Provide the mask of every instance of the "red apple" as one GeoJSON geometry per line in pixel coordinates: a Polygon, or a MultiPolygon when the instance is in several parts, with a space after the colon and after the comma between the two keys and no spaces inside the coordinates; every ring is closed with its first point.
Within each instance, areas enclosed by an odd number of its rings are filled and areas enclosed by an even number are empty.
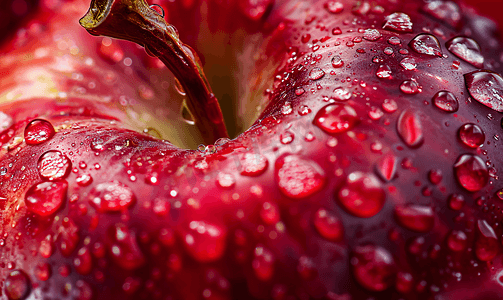
{"type": "Polygon", "coordinates": [[[474,9],[462,3],[435,1],[390,1],[210,0],[156,1],[151,8],[142,0],[99,0],[87,1],[44,0],[30,21],[1,47],[0,162],[0,299],[503,299],[502,230],[503,198],[501,142],[503,102],[503,86],[500,44],[495,23],[476,14],[474,9]],[[138,42],[139,46],[112,37],[138,42]]]}

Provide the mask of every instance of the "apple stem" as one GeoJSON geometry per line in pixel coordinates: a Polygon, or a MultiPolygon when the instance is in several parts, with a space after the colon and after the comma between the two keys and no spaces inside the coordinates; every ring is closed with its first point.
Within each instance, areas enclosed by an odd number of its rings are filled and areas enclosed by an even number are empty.
{"type": "Polygon", "coordinates": [[[204,74],[201,63],[196,53],[187,45],[180,41],[176,29],[165,21],[163,17],[153,9],[143,0],[92,0],[90,8],[84,17],[80,20],[80,24],[90,33],[94,35],[101,35],[131,41],[144,46],[149,53],[158,57],[171,71],[181,84],[188,97],[187,105],[194,119],[195,124],[203,136],[205,143],[210,144],[220,138],[229,138],[219,104],[204,74]]]}

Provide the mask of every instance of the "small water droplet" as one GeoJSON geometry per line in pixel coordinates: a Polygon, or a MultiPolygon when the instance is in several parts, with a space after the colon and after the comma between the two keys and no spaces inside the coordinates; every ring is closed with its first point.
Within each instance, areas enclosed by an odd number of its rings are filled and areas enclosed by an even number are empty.
{"type": "Polygon", "coordinates": [[[25,142],[29,145],[36,145],[40,144],[49,140],[54,136],[55,132],[53,125],[49,122],[45,120],[41,119],[35,119],[30,122],[26,127],[24,133],[25,142]]]}
{"type": "Polygon", "coordinates": [[[321,129],[327,133],[331,134],[335,134],[345,132],[355,127],[359,121],[358,116],[356,112],[351,106],[342,104],[337,104],[333,103],[325,106],[319,110],[314,119],[313,123],[321,129]]]}
{"type": "Polygon", "coordinates": [[[293,108],[291,102],[289,101],[285,101],[281,108],[281,113],[284,115],[288,115],[292,113],[293,112],[293,108]]]}
{"type": "Polygon", "coordinates": [[[195,123],[194,119],[187,105],[186,100],[185,98],[182,102],[181,109],[180,108],[182,118],[186,123],[190,125],[194,125],[195,123]]]}
{"type": "Polygon", "coordinates": [[[334,100],[344,101],[349,100],[352,96],[352,95],[351,91],[344,87],[338,87],[333,90],[333,94],[331,98],[336,99],[334,100]]]}
{"type": "Polygon", "coordinates": [[[503,112],[503,78],[498,74],[491,71],[487,71],[475,71],[464,75],[466,86],[471,96],[480,103],[498,112],[503,112]]]}
{"type": "Polygon", "coordinates": [[[264,202],[262,205],[260,212],[260,216],[263,222],[268,225],[275,224],[280,220],[279,208],[273,203],[268,202],[264,202]]]}
{"type": "Polygon", "coordinates": [[[418,85],[416,81],[412,80],[404,80],[400,85],[400,90],[404,93],[409,95],[413,95],[418,93],[422,91],[421,90],[418,85]]]}
{"type": "Polygon", "coordinates": [[[25,202],[28,210],[37,215],[44,217],[49,216],[55,213],[62,205],[65,201],[68,187],[68,183],[63,180],[62,181],[48,182],[43,182],[35,185],[30,188],[27,192],[25,196],[25,202]]]}
{"type": "Polygon", "coordinates": [[[163,18],[165,17],[165,12],[163,8],[163,7],[158,4],[154,4],[150,5],[151,6],[149,7],[153,10],[163,18]]]}
{"type": "Polygon", "coordinates": [[[405,69],[406,70],[415,70],[417,66],[417,64],[414,58],[410,57],[404,57],[400,62],[401,67],[405,69]]]}
{"type": "Polygon", "coordinates": [[[436,93],[432,99],[433,104],[438,108],[446,112],[456,112],[459,108],[459,102],[456,96],[450,92],[448,91],[441,91],[436,93]]]}
{"type": "Polygon", "coordinates": [[[358,283],[362,285],[365,289],[372,291],[384,291],[394,284],[394,280],[396,272],[396,268],[394,260],[391,254],[385,249],[379,246],[369,244],[367,245],[362,245],[355,247],[351,256],[351,264],[353,273],[358,283]]]}
{"type": "Polygon", "coordinates": [[[465,250],[467,246],[467,239],[468,239],[466,235],[463,231],[459,231],[455,230],[450,233],[447,237],[447,245],[452,251],[459,252],[465,250]]]}
{"type": "Polygon", "coordinates": [[[323,187],[326,180],[326,176],[320,166],[313,161],[301,158],[302,157],[295,155],[287,154],[277,158],[275,165],[275,173],[276,181],[281,192],[288,197],[298,199],[307,197],[317,192],[323,187]]]}
{"type": "Polygon", "coordinates": [[[34,273],[38,280],[39,279],[41,281],[47,281],[50,277],[52,272],[51,267],[48,263],[39,263],[35,268],[34,273]]]}
{"type": "Polygon", "coordinates": [[[428,179],[429,179],[431,183],[436,185],[440,183],[443,177],[442,172],[440,169],[431,169],[428,173],[428,179]]]}
{"type": "Polygon", "coordinates": [[[396,177],[397,165],[397,158],[392,152],[388,152],[380,158],[377,162],[375,166],[375,170],[378,175],[386,182],[390,181],[396,177]]]}
{"type": "Polygon", "coordinates": [[[397,102],[392,99],[385,99],[382,105],[383,110],[389,113],[391,113],[395,112],[398,108],[397,102]]]}
{"type": "Polygon", "coordinates": [[[318,233],[324,238],[330,241],[337,242],[341,241],[344,235],[344,229],[342,223],[337,216],[333,213],[326,210],[327,209],[320,208],[315,214],[313,221],[313,223],[318,233]]]}
{"type": "Polygon", "coordinates": [[[110,254],[115,263],[125,270],[133,270],[142,266],[145,262],[145,258],[137,242],[135,232],[131,230],[123,224],[115,224],[109,228],[108,234],[111,242],[109,248],[110,254]]]}
{"type": "Polygon", "coordinates": [[[339,55],[336,55],[332,57],[331,62],[333,67],[335,68],[339,68],[343,66],[344,64],[343,60],[342,59],[339,55]]]}
{"type": "Polygon", "coordinates": [[[420,33],[409,42],[409,46],[416,52],[420,54],[424,54],[426,55],[442,57],[442,53],[439,41],[436,37],[430,34],[424,33],[420,33]]]}
{"type": "Polygon", "coordinates": [[[298,263],[297,267],[297,271],[302,279],[307,281],[312,280],[316,276],[317,272],[316,266],[312,258],[305,256],[301,256],[298,263]]]}
{"type": "Polygon", "coordinates": [[[274,274],[274,268],[275,258],[273,254],[270,250],[259,244],[255,247],[254,251],[254,255],[252,263],[252,266],[254,273],[259,280],[263,281],[267,281],[271,279],[274,274]]]}
{"type": "Polygon", "coordinates": [[[490,261],[496,257],[499,251],[499,244],[498,239],[494,230],[485,220],[478,220],[477,225],[477,238],[475,244],[475,253],[478,259],[482,261],[490,261]]]}
{"type": "Polygon", "coordinates": [[[412,23],[410,18],[407,14],[400,12],[395,12],[385,17],[385,22],[383,25],[383,29],[399,32],[412,32],[413,23],[412,23]]]}
{"type": "Polygon", "coordinates": [[[267,170],[269,162],[266,157],[260,154],[256,153],[244,153],[240,158],[240,166],[241,172],[240,170],[241,175],[250,176],[259,176],[267,170]]]}
{"type": "Polygon", "coordinates": [[[381,38],[382,35],[381,34],[377,29],[366,29],[363,35],[363,38],[369,41],[376,41],[381,38]]]}
{"type": "Polygon", "coordinates": [[[235,186],[236,181],[233,175],[229,173],[221,172],[219,172],[217,176],[217,180],[216,181],[217,185],[223,188],[231,188],[235,186]]]}
{"type": "Polygon", "coordinates": [[[295,137],[293,133],[290,131],[284,131],[280,136],[280,142],[285,145],[288,144],[292,143],[295,137]]]}
{"type": "MultiPolygon", "coordinates": [[[[70,256],[76,248],[80,240],[79,228],[77,226],[69,217],[65,217],[61,225],[58,229],[59,234],[58,239],[61,253],[66,257],[70,256]]],[[[67,275],[70,270],[67,270],[67,275]]]]}
{"type": "Polygon", "coordinates": [[[226,245],[226,233],[223,228],[214,224],[211,224],[205,221],[197,221],[195,220],[190,222],[188,227],[183,235],[183,239],[185,247],[191,256],[198,261],[203,262],[211,262],[220,259],[224,253],[226,245]]]}
{"type": "Polygon", "coordinates": [[[31,283],[29,278],[27,274],[20,270],[12,270],[9,274],[5,280],[4,284],[4,288],[5,294],[9,300],[24,300],[29,296],[31,288],[31,283]]]}
{"type": "Polygon", "coordinates": [[[462,18],[461,12],[459,6],[455,2],[451,1],[444,1],[434,0],[436,1],[427,2],[422,10],[434,17],[445,22],[455,28],[459,25],[462,18]]]}
{"type": "Polygon", "coordinates": [[[90,251],[87,247],[82,247],[82,248],[78,250],[76,257],[74,259],[74,266],[77,272],[78,273],[82,275],[86,275],[90,273],[91,272],[93,267],[93,263],[90,251]]]}
{"type": "Polygon", "coordinates": [[[127,186],[120,182],[116,181],[105,183],[101,183],[95,186],[89,193],[88,199],[93,206],[100,212],[119,212],[124,210],[132,206],[135,201],[135,197],[132,190],[127,186]]]}
{"type": "Polygon", "coordinates": [[[471,148],[477,148],[483,145],[483,144],[485,140],[485,136],[484,132],[481,127],[475,124],[471,123],[467,123],[463,125],[459,128],[458,135],[463,144],[471,148]]]}
{"type": "Polygon", "coordinates": [[[469,154],[462,154],[457,160],[454,165],[454,169],[456,177],[459,183],[467,190],[471,192],[478,191],[485,187],[488,182],[489,178],[487,167],[483,160],[479,157],[475,155],[469,154]]]}
{"type": "Polygon", "coordinates": [[[403,227],[416,232],[428,232],[433,228],[434,224],[434,212],[431,206],[427,206],[415,204],[410,204],[406,205],[396,205],[394,214],[396,219],[399,224],[403,227]]]}
{"type": "Polygon", "coordinates": [[[71,163],[67,156],[56,150],[50,150],[41,155],[38,161],[37,165],[38,173],[43,179],[51,181],[65,178],[68,175],[71,168],[71,163]]]}
{"type": "Polygon", "coordinates": [[[401,42],[400,38],[399,38],[396,36],[392,36],[388,39],[388,43],[392,45],[397,45],[401,44],[401,42]]]}
{"type": "Polygon", "coordinates": [[[461,37],[455,37],[446,42],[446,48],[452,53],[459,58],[471,64],[477,68],[482,68],[484,61],[484,56],[480,52],[480,48],[477,42],[470,38],[459,36],[461,37]]]}
{"type": "Polygon", "coordinates": [[[299,115],[303,116],[308,114],[312,112],[312,111],[308,106],[304,105],[303,105],[299,107],[298,111],[299,115]]]}
{"type": "Polygon", "coordinates": [[[343,11],[344,7],[343,3],[339,1],[329,1],[324,4],[325,9],[331,13],[336,14],[337,14],[343,11]]]}
{"type": "Polygon", "coordinates": [[[457,194],[453,194],[449,196],[448,201],[449,208],[453,210],[459,210],[464,206],[465,202],[464,197],[461,195],[457,194]]]}
{"type": "Polygon", "coordinates": [[[318,80],[324,77],[325,73],[322,68],[316,67],[312,69],[309,74],[310,79],[314,80],[318,80]]]}
{"type": "Polygon", "coordinates": [[[13,121],[12,117],[0,111],[0,134],[4,133],[4,131],[5,131],[12,126],[14,122],[13,121]]]}
{"type": "Polygon", "coordinates": [[[376,76],[379,78],[384,79],[392,79],[392,73],[391,68],[387,65],[380,65],[377,70],[376,72],[376,76]]]}
{"type": "Polygon", "coordinates": [[[424,140],[423,133],[423,128],[419,116],[411,109],[405,109],[401,114],[397,121],[397,131],[399,135],[408,147],[414,148],[418,147],[422,144],[424,140]]]}
{"type": "Polygon", "coordinates": [[[344,184],[339,190],[337,194],[339,202],[344,209],[354,216],[362,218],[368,218],[373,216],[380,212],[384,205],[385,199],[385,193],[380,184],[378,179],[372,174],[360,172],[353,172],[347,176],[346,182],[344,184]]]}

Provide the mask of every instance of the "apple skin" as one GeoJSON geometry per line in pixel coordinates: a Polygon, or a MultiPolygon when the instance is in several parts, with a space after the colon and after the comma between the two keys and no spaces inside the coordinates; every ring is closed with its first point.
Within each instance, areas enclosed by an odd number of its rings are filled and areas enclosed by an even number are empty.
{"type": "MultiPolygon", "coordinates": [[[[2,298],[93,299],[415,299],[501,299],[501,203],[496,192],[502,188],[498,173],[503,165],[500,148],[501,114],[470,98],[463,75],[478,69],[448,52],[445,43],[461,32],[476,39],[485,58],[484,67],[501,73],[498,42],[493,25],[462,5],[463,19],[458,30],[420,11],[423,2],[384,3],[363,14],[351,11],[355,3],[343,0],[344,11],[333,15],[325,8],[326,1],[275,1],[262,17],[244,15],[237,27],[260,40],[249,46],[243,34],[234,36],[248,55],[239,66],[256,66],[256,73],[244,74],[251,86],[271,89],[256,99],[252,88],[239,85],[233,93],[243,93],[237,104],[240,109],[261,104],[263,109],[250,128],[231,141],[219,142],[200,151],[180,149],[194,130],[179,118],[180,95],[177,99],[173,79],[137,46],[90,36],[73,22],[86,12],[86,1],[65,1],[56,9],[44,5],[22,34],[2,47],[2,124],[0,161],[1,259],[2,298]],[[461,186],[454,166],[464,154],[477,155],[495,171],[479,191],[471,192],[461,186]],[[439,39],[444,58],[415,53],[407,44],[426,27],[439,39]],[[398,33],[381,28],[385,17],[398,10],[409,14],[413,24],[412,33],[398,33]],[[484,146],[470,149],[458,139],[460,126],[472,122],[484,129],[484,146]],[[432,97],[446,89],[459,99],[459,111],[450,114],[433,106],[432,97]],[[318,118],[331,109],[344,112],[341,128],[331,129],[318,118]],[[404,80],[416,80],[422,92],[408,95],[399,89],[404,80]],[[172,143],[136,131],[154,124],[172,143]],[[404,57],[412,57],[417,63],[415,70],[405,70],[400,63],[404,57]],[[381,65],[390,67],[391,79],[375,76],[381,65]],[[452,194],[464,197],[464,205],[459,211],[451,199],[452,194]],[[374,25],[382,37],[358,31],[374,25]],[[345,63],[340,68],[333,64],[335,54],[345,63]],[[155,111],[163,103],[168,108],[160,117],[155,111]],[[400,45],[387,42],[392,35],[400,38],[400,45]],[[352,199],[360,194],[364,207],[352,199]],[[324,217],[327,212],[335,217],[329,223],[324,217]],[[54,135],[48,124],[33,119],[44,119],[52,124],[54,135]],[[331,32],[336,27],[343,29],[341,35],[331,32]],[[262,50],[258,56],[245,49],[262,50]],[[408,209],[410,204],[419,205],[420,209],[408,209]],[[394,53],[383,53],[388,46],[394,53]]],[[[195,29],[185,42],[196,43],[197,24],[183,23],[170,5],[184,5],[184,12],[192,12],[197,23],[206,15],[207,31],[218,32],[228,25],[214,11],[225,7],[235,14],[232,3],[183,1],[165,5],[168,18],[182,33],[195,29]]],[[[208,65],[213,59],[198,46],[208,65]]],[[[479,178],[491,173],[486,169],[479,178]]]]}

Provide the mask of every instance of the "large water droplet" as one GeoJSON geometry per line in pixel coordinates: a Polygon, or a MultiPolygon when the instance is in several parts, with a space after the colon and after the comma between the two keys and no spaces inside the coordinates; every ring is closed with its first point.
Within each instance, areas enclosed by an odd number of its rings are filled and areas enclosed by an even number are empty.
{"type": "Polygon", "coordinates": [[[259,176],[267,170],[269,163],[266,157],[260,154],[256,153],[251,153],[250,152],[243,154],[240,158],[240,171],[242,175],[249,176],[259,176]]]}
{"type": "Polygon", "coordinates": [[[226,232],[222,227],[203,221],[194,221],[196,220],[190,222],[186,232],[183,235],[184,244],[189,254],[195,259],[201,262],[209,262],[218,260],[223,256],[226,245],[226,232]]]}
{"type": "Polygon", "coordinates": [[[387,65],[380,65],[377,70],[376,72],[376,76],[379,78],[384,79],[391,79],[392,77],[392,73],[391,68],[387,65]]]}
{"type": "Polygon", "coordinates": [[[422,9],[429,14],[434,17],[445,22],[453,27],[458,27],[462,18],[461,12],[458,5],[452,1],[445,1],[435,0],[427,3],[422,9]]]}
{"type": "Polygon", "coordinates": [[[478,220],[477,225],[477,238],[475,244],[475,253],[478,259],[482,261],[489,261],[495,258],[499,251],[499,244],[498,239],[494,230],[485,220],[478,220]]]}
{"type": "Polygon", "coordinates": [[[407,205],[400,205],[396,206],[394,214],[397,221],[403,227],[416,232],[428,232],[433,228],[434,224],[434,212],[431,206],[426,206],[415,204],[411,204],[407,205]]]}
{"type": "Polygon", "coordinates": [[[456,37],[446,42],[446,48],[452,53],[456,56],[471,64],[477,68],[482,68],[484,61],[484,56],[480,52],[480,48],[477,42],[471,38],[463,37],[456,37]]]}
{"type": "Polygon", "coordinates": [[[404,57],[400,62],[401,67],[405,69],[406,70],[415,70],[417,66],[417,64],[414,58],[410,57],[404,57]]]}
{"type": "Polygon", "coordinates": [[[483,160],[479,157],[475,155],[469,154],[464,154],[459,157],[454,165],[454,169],[456,177],[459,183],[467,190],[473,192],[478,191],[485,187],[488,182],[489,178],[489,174],[486,166],[483,160]]]}
{"type": "Polygon", "coordinates": [[[39,158],[37,166],[38,171],[40,176],[44,179],[51,181],[64,178],[69,174],[71,167],[71,163],[67,156],[56,150],[51,150],[46,152],[39,158]]]}
{"type": "Polygon", "coordinates": [[[436,37],[430,34],[423,33],[419,34],[415,37],[409,42],[409,46],[417,53],[422,54],[433,56],[437,56],[442,57],[442,53],[439,41],[436,37]]]}
{"type": "Polygon", "coordinates": [[[122,224],[116,224],[110,227],[109,232],[110,244],[109,251],[115,263],[124,269],[129,270],[137,269],[145,263],[145,258],[137,242],[135,232],[131,230],[122,224]]]}
{"type": "Polygon", "coordinates": [[[363,38],[369,41],[376,41],[381,38],[382,35],[381,34],[377,29],[366,29],[363,35],[363,38]]]}
{"type": "Polygon", "coordinates": [[[313,161],[301,158],[300,156],[287,154],[277,158],[275,165],[275,173],[276,181],[281,192],[285,195],[291,198],[304,198],[309,196],[320,190],[323,186],[326,180],[326,176],[320,166],[313,161]]]}
{"type": "Polygon", "coordinates": [[[126,209],[133,205],[135,201],[135,197],[131,189],[127,186],[120,182],[116,181],[111,182],[98,184],[91,190],[88,197],[91,204],[100,212],[118,212],[126,209]]]}
{"type": "Polygon", "coordinates": [[[383,25],[383,29],[399,32],[412,32],[412,29],[413,25],[410,18],[407,14],[400,12],[395,12],[385,17],[385,22],[383,25]]]}
{"type": "Polygon", "coordinates": [[[24,136],[25,140],[28,145],[37,145],[49,140],[54,136],[55,132],[54,128],[51,123],[45,120],[41,119],[35,119],[30,122],[26,127],[24,132],[24,136]]]}
{"type": "Polygon", "coordinates": [[[49,216],[53,214],[61,207],[65,200],[67,192],[68,184],[66,181],[62,180],[63,181],[45,182],[37,184],[31,187],[27,192],[25,196],[25,202],[28,210],[37,215],[44,217],[49,216]]]}
{"type": "Polygon", "coordinates": [[[324,238],[331,241],[336,242],[341,241],[343,237],[344,233],[344,229],[342,223],[337,216],[333,213],[321,207],[315,214],[313,221],[315,227],[318,233],[324,238]]]}
{"type": "Polygon", "coordinates": [[[418,115],[411,109],[405,109],[401,114],[397,122],[397,131],[399,135],[406,145],[412,148],[418,147],[422,144],[424,140],[423,135],[423,130],[421,122],[418,115]]]}
{"type": "Polygon", "coordinates": [[[440,109],[446,112],[456,112],[459,108],[459,103],[457,98],[455,95],[448,91],[439,91],[433,96],[432,101],[435,106],[440,109]]]}
{"type": "Polygon", "coordinates": [[[31,287],[31,283],[29,278],[27,274],[20,270],[12,270],[9,274],[5,280],[4,284],[4,288],[5,294],[9,300],[23,300],[27,298],[30,293],[31,287]]]}
{"type": "Polygon", "coordinates": [[[467,146],[471,148],[477,148],[483,145],[483,144],[485,140],[485,136],[484,132],[481,127],[475,124],[471,123],[466,123],[460,127],[459,132],[458,130],[458,135],[461,141],[467,146]]]}
{"type": "Polygon", "coordinates": [[[350,130],[355,127],[359,120],[356,112],[351,106],[342,104],[337,104],[333,103],[325,106],[319,110],[314,119],[313,123],[324,131],[330,134],[334,134],[344,132],[350,130]]]}
{"type": "Polygon", "coordinates": [[[314,80],[318,80],[324,77],[325,73],[322,68],[316,67],[312,69],[309,74],[310,79],[314,80]]]}
{"type": "Polygon", "coordinates": [[[368,218],[373,216],[380,212],[384,205],[385,199],[385,193],[380,184],[379,180],[372,174],[360,172],[353,172],[347,176],[346,181],[337,193],[337,197],[342,207],[351,214],[357,217],[368,218]]]}
{"type": "Polygon", "coordinates": [[[373,291],[384,291],[394,284],[394,280],[396,272],[396,268],[394,260],[391,254],[385,249],[379,246],[372,245],[361,245],[356,247],[353,251],[350,262],[351,262],[353,274],[358,283],[368,290],[373,291]]]}
{"type": "Polygon", "coordinates": [[[490,108],[499,112],[503,112],[503,78],[498,74],[491,71],[484,71],[475,71],[464,75],[466,86],[471,96],[480,103],[490,108]]]}

